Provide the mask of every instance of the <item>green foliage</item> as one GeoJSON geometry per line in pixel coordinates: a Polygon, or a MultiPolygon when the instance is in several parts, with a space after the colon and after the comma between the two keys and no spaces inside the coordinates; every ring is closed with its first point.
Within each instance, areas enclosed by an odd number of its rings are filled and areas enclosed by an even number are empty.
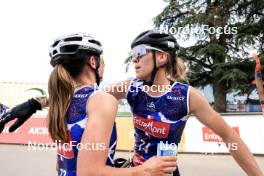
{"type": "Polygon", "coordinates": [[[34,90],[40,92],[41,95],[44,96],[46,95],[46,93],[43,89],[37,88],[31,88],[26,90],[27,91],[34,90]]]}
{"type": "MultiPolygon", "coordinates": [[[[263,55],[264,43],[264,1],[256,0],[205,0],[170,0],[161,13],[154,18],[154,24],[156,28],[173,27],[177,29],[176,36],[178,40],[187,40],[191,39],[197,41],[193,46],[186,48],[181,48],[178,55],[184,59],[188,66],[189,70],[188,75],[191,85],[203,87],[209,84],[222,84],[226,90],[224,92],[240,90],[240,92],[251,91],[253,86],[251,83],[254,79],[254,61],[246,50],[255,48],[258,52],[263,55]],[[209,28],[222,28],[223,33],[210,33],[205,26],[209,28]],[[188,29],[188,34],[182,30],[183,26],[188,29]]],[[[218,97],[215,96],[216,102],[218,97]]]]}
{"type": "MultiPolygon", "coordinates": [[[[222,91],[215,98],[216,104],[219,99],[225,99],[225,93],[232,91],[237,91],[250,94],[254,87],[251,83],[254,79],[254,61],[247,51],[251,49],[257,50],[259,54],[264,54],[264,0],[168,0],[164,0],[167,4],[160,14],[153,19],[155,28],[164,29],[177,29],[175,36],[179,41],[194,40],[196,41],[193,46],[186,48],[181,47],[178,54],[187,64],[189,70],[188,74],[190,85],[201,87],[211,84],[213,87],[220,86],[222,91]],[[221,33],[212,33],[208,30],[212,28],[217,29],[221,29],[221,33]]],[[[131,63],[131,58],[127,58],[126,63],[131,63]]],[[[225,111],[223,108],[219,111],[225,111]]]]}

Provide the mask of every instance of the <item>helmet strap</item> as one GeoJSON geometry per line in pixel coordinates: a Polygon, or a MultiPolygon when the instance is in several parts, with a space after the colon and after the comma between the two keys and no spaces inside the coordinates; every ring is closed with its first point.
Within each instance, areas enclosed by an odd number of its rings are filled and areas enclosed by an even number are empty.
{"type": "Polygon", "coordinates": [[[98,56],[94,56],[95,58],[96,66],[95,70],[89,63],[88,65],[94,72],[95,73],[96,81],[97,86],[99,86],[99,85],[101,81],[102,77],[99,76],[99,70],[98,72],[100,65],[100,58],[98,56]]]}
{"type": "MultiPolygon", "coordinates": [[[[156,76],[156,74],[159,68],[167,66],[166,65],[166,64],[161,66],[159,67],[157,67],[156,59],[156,55],[155,51],[152,51],[153,57],[152,57],[153,59],[154,67],[151,73],[151,77],[149,81],[145,81],[144,80],[143,85],[152,86],[154,82],[154,80],[156,76]]],[[[177,62],[175,60],[176,54],[172,52],[173,53],[169,53],[171,57],[170,59],[172,60],[170,62],[169,60],[167,64],[173,64],[172,65],[174,68],[174,64],[177,62]]],[[[170,81],[170,85],[171,85],[175,82],[171,80],[170,81]]]]}
{"type": "Polygon", "coordinates": [[[152,72],[151,73],[151,77],[149,81],[144,81],[143,85],[144,84],[145,85],[152,86],[154,82],[154,80],[156,76],[156,74],[159,68],[157,67],[156,60],[156,55],[155,51],[152,51],[153,58],[152,56],[154,65],[152,72]]]}
{"type": "Polygon", "coordinates": [[[96,68],[94,70],[96,78],[96,82],[99,87],[99,85],[100,83],[102,78],[99,76],[99,72],[100,62],[100,57],[96,56],[95,55],[96,61],[96,68]]]}
{"type": "Polygon", "coordinates": [[[175,67],[176,63],[176,55],[175,51],[173,51],[169,53],[171,58],[170,57],[172,68],[173,73],[174,72],[175,75],[176,73],[175,67]]]}

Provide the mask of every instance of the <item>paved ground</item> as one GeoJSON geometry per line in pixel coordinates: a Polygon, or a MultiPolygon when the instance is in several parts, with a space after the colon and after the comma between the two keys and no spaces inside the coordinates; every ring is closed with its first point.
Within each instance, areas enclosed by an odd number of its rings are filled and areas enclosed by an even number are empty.
{"type": "MultiPolygon", "coordinates": [[[[11,145],[6,145],[0,144],[0,176],[17,176],[21,175],[26,176],[47,176],[56,175],[55,168],[55,164],[56,152],[51,150],[38,151],[28,150],[27,146],[11,145]]],[[[245,175],[234,161],[230,155],[212,155],[190,154],[179,154],[179,165],[181,172],[182,176],[241,176],[245,175]]],[[[256,157],[258,163],[264,172],[264,156],[256,157]]],[[[124,157],[129,157],[129,154],[124,152],[118,152],[117,157],[121,156],[124,157]]]]}

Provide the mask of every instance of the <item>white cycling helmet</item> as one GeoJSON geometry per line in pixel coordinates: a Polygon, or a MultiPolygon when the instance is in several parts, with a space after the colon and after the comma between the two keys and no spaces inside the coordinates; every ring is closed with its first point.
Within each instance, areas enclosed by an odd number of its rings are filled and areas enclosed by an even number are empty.
{"type": "Polygon", "coordinates": [[[80,54],[84,54],[101,55],[103,51],[101,43],[97,40],[92,37],[91,35],[83,33],[75,33],[77,34],[64,35],[56,39],[50,48],[49,54],[51,58],[50,62],[53,67],[57,64],[61,63],[66,60],[71,60],[77,58],[73,56],[77,56],[80,54]],[[66,57],[69,56],[71,57],[66,57]]]}

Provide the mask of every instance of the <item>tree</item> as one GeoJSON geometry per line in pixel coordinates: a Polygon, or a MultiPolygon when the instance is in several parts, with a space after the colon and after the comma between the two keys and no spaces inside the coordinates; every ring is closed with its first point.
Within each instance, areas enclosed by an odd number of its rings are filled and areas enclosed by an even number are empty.
{"type": "Polygon", "coordinates": [[[154,24],[156,28],[169,30],[166,32],[174,32],[178,40],[187,40],[191,39],[196,41],[193,46],[186,48],[180,48],[178,55],[187,62],[190,71],[188,75],[191,85],[196,86],[204,86],[210,84],[212,85],[215,102],[215,107],[218,112],[226,112],[226,94],[231,91],[238,90],[242,93],[249,93],[246,91],[252,90],[252,85],[251,83],[254,79],[254,62],[247,51],[248,49],[253,48],[257,50],[259,54],[264,54],[264,0],[169,0],[168,4],[161,13],[154,18],[154,24]]]}

